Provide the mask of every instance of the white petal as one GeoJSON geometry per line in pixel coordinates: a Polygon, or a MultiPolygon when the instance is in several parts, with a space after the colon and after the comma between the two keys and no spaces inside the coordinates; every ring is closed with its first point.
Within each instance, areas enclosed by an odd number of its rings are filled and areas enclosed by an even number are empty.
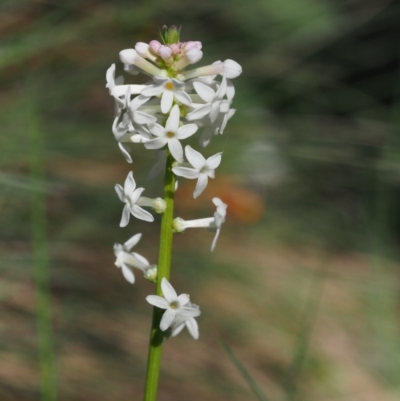
{"type": "Polygon", "coordinates": [[[149,125],[149,129],[153,136],[162,137],[166,136],[166,130],[164,127],[157,123],[155,123],[149,125]]]}
{"type": "Polygon", "coordinates": [[[227,79],[228,78],[232,79],[238,77],[242,72],[242,68],[238,63],[233,60],[229,59],[228,59],[223,62],[223,71],[224,71],[223,75],[225,75],[227,79]]]}
{"type": "Polygon", "coordinates": [[[190,97],[186,92],[182,91],[175,91],[174,93],[174,97],[181,103],[188,106],[192,103],[192,101],[190,97]]]}
{"type": "Polygon", "coordinates": [[[135,278],[133,272],[124,264],[122,264],[121,269],[122,269],[122,273],[124,277],[128,282],[132,284],[135,282],[135,278]]]}
{"type": "Polygon", "coordinates": [[[115,191],[116,191],[119,198],[122,202],[126,201],[124,199],[124,192],[122,186],[120,184],[116,184],[115,187],[115,191]]]}
{"type": "Polygon", "coordinates": [[[206,164],[206,165],[209,169],[214,170],[220,165],[222,157],[222,153],[216,153],[218,154],[214,155],[207,159],[206,164]]]}
{"type": "Polygon", "coordinates": [[[174,337],[178,335],[183,329],[185,326],[186,325],[185,322],[182,322],[182,323],[173,328],[171,332],[171,336],[174,337]]]}
{"type": "Polygon", "coordinates": [[[233,85],[231,80],[228,79],[227,82],[227,87],[226,94],[229,101],[231,101],[233,98],[235,94],[235,90],[234,85],[233,85]]]}
{"type": "Polygon", "coordinates": [[[180,121],[180,110],[178,105],[175,105],[172,109],[166,123],[165,127],[165,131],[167,132],[171,132],[175,133],[178,130],[180,121]]]}
{"type": "Polygon", "coordinates": [[[135,111],[133,114],[133,119],[135,123],[143,125],[144,124],[151,124],[156,122],[157,118],[146,113],[139,111],[135,111]]]}
{"type": "Polygon", "coordinates": [[[198,126],[196,124],[192,123],[193,124],[189,124],[181,126],[176,132],[176,138],[181,139],[185,139],[191,136],[198,130],[198,126]]]}
{"type": "Polygon", "coordinates": [[[165,298],[155,295],[150,295],[146,297],[147,302],[154,306],[159,307],[157,308],[165,309],[169,308],[169,304],[167,300],[165,298]]]}
{"type": "Polygon", "coordinates": [[[154,218],[152,214],[143,209],[139,206],[135,205],[133,205],[131,209],[131,212],[133,216],[139,219],[144,221],[153,222],[154,220],[154,218]]]}
{"type": "Polygon", "coordinates": [[[141,255],[135,252],[132,253],[132,254],[136,259],[136,263],[135,267],[136,267],[143,270],[149,267],[150,265],[147,259],[141,255]]]}
{"type": "Polygon", "coordinates": [[[200,173],[197,170],[185,167],[174,167],[172,170],[175,175],[183,177],[189,179],[196,179],[198,178],[200,173]]]}
{"type": "Polygon", "coordinates": [[[142,234],[140,233],[134,235],[124,243],[124,247],[126,251],[129,251],[140,241],[142,234]]]}
{"type": "Polygon", "coordinates": [[[129,197],[130,202],[131,204],[135,204],[141,195],[142,193],[145,189],[141,187],[142,188],[138,188],[131,193],[129,197]]]}
{"type": "Polygon", "coordinates": [[[130,210],[129,205],[126,204],[123,209],[122,215],[120,223],[120,227],[125,227],[129,223],[130,215],[130,210]]]}
{"type": "Polygon", "coordinates": [[[203,118],[204,117],[211,112],[211,104],[209,103],[205,105],[194,110],[188,114],[187,113],[186,119],[189,121],[191,121],[203,118]]]}
{"type": "Polygon", "coordinates": [[[183,161],[183,149],[181,144],[177,138],[171,138],[168,142],[168,147],[171,153],[175,160],[179,162],[183,161]]]}
{"type": "Polygon", "coordinates": [[[214,237],[211,247],[211,251],[214,251],[217,241],[218,238],[220,233],[220,229],[217,229],[217,230],[214,237]]]}
{"type": "Polygon", "coordinates": [[[118,146],[125,159],[128,163],[132,163],[132,159],[129,153],[130,148],[128,146],[121,144],[123,143],[118,142],[118,146]]]}
{"type": "Polygon", "coordinates": [[[189,332],[192,336],[193,338],[197,340],[199,337],[199,332],[198,325],[197,321],[193,318],[189,318],[186,322],[186,326],[189,332]]]}
{"type": "Polygon", "coordinates": [[[215,97],[215,93],[213,89],[201,82],[197,81],[196,81],[192,83],[194,87],[199,96],[207,103],[208,103],[212,102],[215,97]]]}
{"type": "Polygon", "coordinates": [[[167,144],[168,140],[166,137],[160,137],[158,138],[157,138],[150,140],[144,144],[145,148],[148,149],[159,149],[161,148],[167,144]]]}
{"type": "Polygon", "coordinates": [[[214,123],[216,120],[220,112],[220,102],[214,102],[212,105],[211,109],[210,116],[211,123],[214,123]]]}
{"type": "Polygon", "coordinates": [[[178,296],[177,300],[179,304],[179,305],[183,306],[187,304],[190,300],[189,296],[186,294],[182,294],[178,296]]]}
{"type": "Polygon", "coordinates": [[[217,91],[216,96],[217,99],[222,99],[225,95],[227,88],[227,84],[225,76],[223,76],[221,83],[217,91]]]}
{"type": "Polygon", "coordinates": [[[136,97],[131,101],[129,106],[130,110],[134,111],[137,110],[137,109],[148,101],[149,101],[149,97],[141,95],[140,95],[136,97]]]}
{"type": "Polygon", "coordinates": [[[167,330],[169,328],[173,321],[176,315],[176,313],[175,311],[171,309],[167,309],[164,313],[161,320],[160,325],[160,329],[163,331],[167,330]]]}
{"type": "Polygon", "coordinates": [[[135,61],[137,57],[137,52],[133,49],[123,49],[119,54],[121,62],[125,64],[135,64],[135,61]]]}
{"type": "Polygon", "coordinates": [[[180,316],[191,317],[196,317],[200,315],[201,313],[199,309],[195,308],[188,307],[184,307],[177,310],[177,312],[180,316]]]}
{"type": "Polygon", "coordinates": [[[185,153],[186,157],[189,162],[195,169],[200,170],[207,164],[206,160],[201,153],[195,150],[191,147],[188,144],[185,148],[185,153]]]}
{"type": "Polygon", "coordinates": [[[141,90],[141,95],[148,97],[157,96],[163,93],[164,88],[160,85],[150,85],[141,90]]]}
{"type": "Polygon", "coordinates": [[[135,190],[136,186],[135,179],[134,181],[132,170],[128,175],[125,181],[124,186],[124,191],[125,195],[129,195],[130,194],[135,190]]]}
{"type": "Polygon", "coordinates": [[[165,298],[169,303],[174,302],[177,300],[177,293],[167,279],[165,277],[162,279],[161,286],[162,292],[165,298]]]}
{"type": "Polygon", "coordinates": [[[161,102],[161,112],[165,114],[169,112],[172,106],[174,96],[172,91],[166,90],[165,90],[162,95],[161,102]]]}
{"type": "Polygon", "coordinates": [[[206,187],[208,183],[208,178],[206,174],[200,174],[198,179],[196,187],[193,194],[194,198],[196,198],[203,192],[206,187]]]}

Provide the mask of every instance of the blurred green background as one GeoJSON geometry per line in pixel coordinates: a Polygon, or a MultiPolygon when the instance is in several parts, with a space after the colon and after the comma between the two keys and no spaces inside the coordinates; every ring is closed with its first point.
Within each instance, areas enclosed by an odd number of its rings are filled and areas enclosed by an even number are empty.
{"type": "MultiPolygon", "coordinates": [[[[197,229],[176,237],[171,278],[177,291],[190,293],[193,301],[201,305],[200,339],[197,343],[185,332],[165,343],[159,401],[216,400],[257,400],[237,366],[244,367],[269,401],[396,401],[400,395],[399,267],[400,211],[400,78],[399,3],[380,0],[270,0],[241,2],[237,0],[197,1],[20,1],[3,0],[0,4],[0,82],[1,222],[0,307],[0,401],[40,400],[34,276],[41,268],[50,270],[53,328],[59,399],[71,401],[141,400],[143,389],[152,309],[144,300],[154,287],[137,274],[137,284],[130,286],[114,265],[113,242],[121,243],[139,231],[144,237],[135,250],[156,264],[158,251],[159,217],[153,225],[136,220],[123,230],[118,225],[122,208],[113,188],[132,168],[139,186],[145,186],[147,196],[161,196],[161,180],[145,180],[154,155],[138,146],[132,151],[133,165],[126,164],[112,136],[113,103],[105,86],[105,71],[114,62],[121,74],[118,52],[139,42],[155,39],[162,24],[182,26],[182,40],[202,41],[204,56],[199,66],[221,59],[233,58],[243,66],[243,74],[234,81],[237,93],[233,105],[238,110],[222,136],[215,137],[204,153],[207,157],[223,149],[224,157],[215,180],[198,200],[192,200],[194,182],[181,180],[177,198],[177,216],[189,219],[208,216],[214,211],[210,199],[217,195],[229,204],[228,217],[213,255],[209,251],[213,234],[197,229]],[[223,350],[227,343],[237,359],[223,350]]],[[[130,84],[144,78],[125,77],[130,84]]],[[[187,142],[197,148],[196,139],[187,142]]]]}

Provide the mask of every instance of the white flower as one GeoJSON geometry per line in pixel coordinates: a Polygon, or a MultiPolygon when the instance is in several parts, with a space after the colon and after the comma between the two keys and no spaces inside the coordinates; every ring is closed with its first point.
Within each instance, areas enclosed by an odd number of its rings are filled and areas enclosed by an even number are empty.
{"type": "Polygon", "coordinates": [[[198,179],[196,187],[193,194],[194,198],[196,198],[203,192],[206,187],[208,183],[208,177],[215,178],[215,170],[219,165],[221,161],[222,153],[217,153],[216,155],[212,156],[206,160],[201,153],[196,151],[188,145],[185,148],[185,153],[187,159],[193,168],[185,167],[183,166],[173,167],[172,171],[177,175],[189,179],[198,179]]]}
{"type": "Polygon", "coordinates": [[[132,65],[137,68],[143,72],[149,75],[158,76],[166,76],[168,71],[162,70],[155,66],[144,58],[138,54],[137,50],[131,49],[124,49],[119,53],[120,59],[124,65],[125,70],[130,71],[132,65]]]}
{"type": "Polygon", "coordinates": [[[154,77],[154,84],[148,86],[141,90],[141,94],[148,97],[157,96],[161,95],[161,111],[165,114],[169,112],[173,104],[174,99],[179,102],[185,105],[190,105],[192,102],[190,96],[183,90],[185,85],[184,83],[174,78],[154,77]]]}
{"type": "Polygon", "coordinates": [[[206,228],[212,231],[215,231],[215,235],[211,247],[211,251],[215,250],[216,243],[219,236],[222,224],[225,222],[227,205],[220,199],[215,196],[212,200],[217,209],[213,217],[186,221],[179,217],[174,219],[172,224],[174,232],[179,233],[183,232],[188,228],[206,228]]]}
{"type": "Polygon", "coordinates": [[[156,123],[148,125],[150,131],[156,138],[145,143],[145,147],[148,149],[159,149],[166,145],[167,145],[172,155],[176,161],[183,161],[183,151],[182,146],[179,140],[186,139],[195,133],[198,128],[196,124],[189,124],[179,127],[180,121],[180,110],[178,105],[175,105],[172,109],[166,123],[166,127],[164,127],[156,123]]]}
{"type": "Polygon", "coordinates": [[[183,81],[194,78],[211,75],[215,75],[217,74],[225,76],[227,78],[232,79],[238,77],[242,72],[242,67],[238,63],[233,60],[228,59],[223,62],[216,62],[210,65],[183,72],[179,74],[179,78],[183,81]]]}
{"type": "Polygon", "coordinates": [[[143,85],[123,85],[124,79],[122,76],[115,78],[115,64],[112,64],[106,73],[106,79],[107,83],[106,86],[109,90],[110,95],[112,95],[119,103],[123,102],[118,98],[125,96],[126,92],[129,88],[132,94],[140,94],[142,90],[147,86],[143,85]]]}
{"type": "Polygon", "coordinates": [[[148,212],[143,209],[137,204],[141,194],[144,190],[144,188],[136,188],[136,184],[131,171],[125,180],[124,187],[118,184],[114,187],[121,201],[125,203],[120,224],[121,227],[125,227],[129,222],[130,214],[139,219],[150,222],[154,221],[154,217],[148,212]]]}
{"type": "Polygon", "coordinates": [[[185,294],[178,295],[168,280],[164,277],[161,283],[161,287],[164,297],[154,295],[150,295],[146,297],[147,302],[154,306],[165,310],[160,323],[160,329],[163,331],[167,330],[171,325],[176,317],[176,316],[191,317],[199,316],[201,312],[198,308],[187,306],[190,300],[189,295],[185,294]]]}
{"type": "MultiPolygon", "coordinates": [[[[174,337],[178,335],[184,328],[186,326],[189,332],[196,341],[199,337],[199,333],[198,324],[194,317],[187,317],[176,315],[176,316],[172,323],[170,327],[171,331],[171,336],[174,337]]],[[[186,306],[199,309],[198,305],[189,302],[186,306]]]]}
{"type": "Polygon", "coordinates": [[[124,277],[129,283],[133,284],[135,281],[135,276],[130,267],[134,267],[139,269],[145,273],[149,270],[153,270],[157,268],[150,265],[146,258],[134,252],[129,251],[140,241],[142,234],[140,233],[133,236],[127,241],[123,245],[119,244],[114,244],[114,253],[116,257],[115,265],[121,269],[124,277]]]}

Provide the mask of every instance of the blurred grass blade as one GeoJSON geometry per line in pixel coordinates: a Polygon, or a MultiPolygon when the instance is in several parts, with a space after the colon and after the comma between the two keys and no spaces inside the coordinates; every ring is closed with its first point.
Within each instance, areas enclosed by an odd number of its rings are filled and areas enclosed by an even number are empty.
{"type": "Polygon", "coordinates": [[[28,121],[28,128],[30,143],[30,157],[31,189],[30,199],[31,205],[31,225],[33,256],[33,265],[36,296],[36,317],[38,337],[40,376],[41,398],[44,401],[55,401],[57,398],[57,390],[56,375],[51,318],[51,309],[49,267],[47,244],[46,219],[44,184],[44,140],[40,125],[39,117],[30,86],[25,94],[27,99],[28,121]]]}
{"type": "Polygon", "coordinates": [[[223,341],[221,340],[222,346],[232,362],[241,374],[249,386],[253,393],[259,401],[268,401],[268,399],[263,392],[255,380],[242,363],[230,347],[223,341]]]}

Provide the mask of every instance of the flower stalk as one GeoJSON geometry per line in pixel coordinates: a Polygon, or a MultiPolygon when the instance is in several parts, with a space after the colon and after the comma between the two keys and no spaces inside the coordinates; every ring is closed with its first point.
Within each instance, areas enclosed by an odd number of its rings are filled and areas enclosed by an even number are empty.
{"type": "MultiPolygon", "coordinates": [[[[163,296],[161,285],[162,278],[167,278],[169,281],[172,255],[173,232],[172,227],[174,208],[175,176],[172,171],[172,165],[175,160],[169,152],[167,159],[164,180],[164,200],[166,204],[166,209],[162,217],[160,240],[160,245],[156,291],[156,295],[163,296]]],[[[155,401],[157,397],[158,384],[161,362],[162,350],[162,346],[165,336],[164,332],[160,328],[160,322],[164,311],[154,306],[150,340],[144,399],[144,401],[155,401]]]]}

